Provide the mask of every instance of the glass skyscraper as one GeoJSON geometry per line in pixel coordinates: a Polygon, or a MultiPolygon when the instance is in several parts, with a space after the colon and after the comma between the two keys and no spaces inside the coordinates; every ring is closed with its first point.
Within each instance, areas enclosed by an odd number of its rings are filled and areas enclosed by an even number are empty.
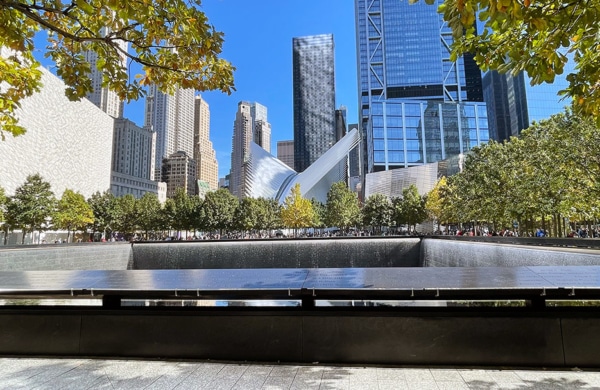
{"type": "Polygon", "coordinates": [[[488,119],[490,138],[499,141],[507,140],[512,136],[518,136],[521,130],[527,127],[529,122],[525,83],[523,73],[514,76],[509,73],[502,74],[495,71],[487,71],[483,77],[483,83],[484,99],[486,103],[488,111],[488,119]]]}
{"type": "Polygon", "coordinates": [[[522,72],[514,76],[509,73],[501,74],[495,71],[487,71],[483,78],[484,95],[488,110],[490,135],[492,139],[499,141],[507,140],[512,136],[518,136],[522,130],[527,128],[534,122],[547,119],[554,114],[564,112],[565,108],[570,105],[570,100],[558,94],[562,90],[568,87],[567,75],[575,70],[574,56],[568,55],[569,59],[562,74],[556,76],[552,84],[545,83],[532,86],[529,77],[522,72]]]}
{"type": "Polygon", "coordinates": [[[334,48],[333,35],[329,34],[293,38],[293,97],[294,119],[294,169],[298,172],[302,172],[318,159],[322,155],[336,142],[335,105],[334,48]]]}
{"type": "Polygon", "coordinates": [[[356,15],[359,70],[360,127],[365,136],[365,173],[400,168],[432,162],[466,151],[472,147],[489,140],[486,108],[483,99],[481,73],[471,56],[464,56],[454,62],[450,60],[451,31],[437,12],[437,7],[423,3],[409,4],[408,0],[356,0],[356,15]]]}

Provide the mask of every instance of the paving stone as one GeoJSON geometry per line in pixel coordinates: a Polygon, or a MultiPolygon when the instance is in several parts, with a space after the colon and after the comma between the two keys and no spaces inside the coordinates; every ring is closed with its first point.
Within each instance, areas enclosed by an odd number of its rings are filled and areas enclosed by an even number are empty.
{"type": "Polygon", "coordinates": [[[407,380],[408,389],[411,390],[439,390],[435,381],[412,381],[407,380]]]}
{"type": "Polygon", "coordinates": [[[246,378],[242,377],[236,382],[232,388],[232,390],[258,390],[262,389],[267,377],[259,376],[261,377],[253,377],[255,378],[249,377],[246,378]]]}
{"type": "Polygon", "coordinates": [[[440,390],[469,390],[469,388],[465,382],[463,381],[455,381],[457,382],[449,381],[437,381],[436,383],[439,389],[440,390]]]}
{"type": "Polygon", "coordinates": [[[384,379],[379,379],[378,382],[379,386],[379,390],[408,390],[409,388],[407,382],[403,379],[394,380],[384,379]]]}
{"type": "Polygon", "coordinates": [[[291,366],[274,366],[271,371],[269,375],[269,377],[289,377],[294,378],[297,373],[299,367],[291,366]]]}
{"type": "Polygon", "coordinates": [[[288,389],[290,388],[294,378],[289,376],[269,376],[263,385],[262,389],[267,390],[275,390],[288,389]]]}
{"type": "Polygon", "coordinates": [[[349,388],[349,382],[350,381],[338,379],[340,380],[332,379],[323,379],[320,386],[319,390],[348,390],[349,388]]]}
{"type": "Polygon", "coordinates": [[[571,389],[600,390],[600,372],[568,370],[563,371],[543,370],[455,369],[352,367],[272,365],[224,363],[79,359],[0,358],[0,389],[54,390],[61,389],[97,389],[196,390],[280,390],[284,389],[303,390],[348,390],[352,389],[409,390],[485,390],[548,390],[571,389]]]}
{"type": "Polygon", "coordinates": [[[430,370],[428,369],[404,369],[404,373],[406,381],[410,384],[416,382],[421,382],[425,381],[430,382],[434,382],[435,380],[430,370]]]}
{"type": "Polygon", "coordinates": [[[405,381],[405,376],[403,370],[398,368],[377,368],[376,373],[377,371],[377,377],[380,382],[383,380],[400,380],[405,381]]]}
{"type": "Polygon", "coordinates": [[[464,383],[464,379],[457,370],[432,369],[430,372],[436,382],[445,381],[460,382],[464,383]]]}

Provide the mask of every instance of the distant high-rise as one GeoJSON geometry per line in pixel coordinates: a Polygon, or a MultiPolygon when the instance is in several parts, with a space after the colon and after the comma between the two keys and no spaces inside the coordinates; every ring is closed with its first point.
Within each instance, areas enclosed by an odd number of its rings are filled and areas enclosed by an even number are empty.
{"type": "MultiPolygon", "coordinates": [[[[352,177],[359,178],[360,176],[360,144],[350,152],[349,157],[349,176],[352,177]]],[[[354,129],[358,130],[360,125],[356,124],[348,124],[348,131],[352,131],[354,129]]]]}
{"type": "Polygon", "coordinates": [[[527,128],[534,122],[547,119],[552,115],[564,112],[569,103],[568,98],[564,99],[558,92],[568,87],[566,76],[574,71],[575,63],[572,55],[568,55],[569,60],[565,66],[563,74],[556,76],[554,82],[550,84],[531,85],[529,77],[523,73],[514,76],[509,73],[501,74],[495,71],[486,72],[483,79],[485,101],[488,106],[488,112],[490,131],[490,137],[498,141],[508,140],[512,136],[518,136],[522,130],[527,128]]]}
{"type": "Polygon", "coordinates": [[[283,141],[277,141],[277,159],[281,161],[285,164],[292,169],[294,169],[294,140],[287,140],[283,141]]]}
{"type": "MultiPolygon", "coordinates": [[[[366,158],[362,174],[434,162],[441,156],[448,156],[458,150],[463,152],[474,146],[488,141],[487,111],[483,98],[481,74],[472,57],[466,55],[452,62],[450,58],[450,47],[453,41],[451,30],[437,12],[437,7],[420,2],[412,4],[405,0],[356,0],[357,47],[359,71],[359,125],[364,135],[363,154],[366,158]],[[434,129],[427,127],[435,121],[434,129]]],[[[444,0],[436,0],[438,6],[444,0]]]]}
{"type": "Polygon", "coordinates": [[[178,188],[182,188],[185,189],[186,193],[191,196],[196,194],[196,162],[183,151],[179,151],[164,159],[161,169],[161,173],[162,181],[167,184],[167,198],[173,198],[178,188]]]}
{"type": "Polygon", "coordinates": [[[495,71],[489,71],[484,74],[483,82],[484,99],[486,103],[488,112],[488,119],[490,138],[499,141],[507,140],[512,136],[518,136],[521,130],[528,127],[528,112],[525,83],[523,73],[514,76],[509,73],[501,74],[495,71]]]}
{"type": "Polygon", "coordinates": [[[334,36],[330,34],[319,35],[293,38],[293,96],[294,118],[294,169],[298,172],[302,172],[336,143],[335,113],[334,36]]]}
{"type": "Polygon", "coordinates": [[[157,86],[151,85],[146,99],[145,122],[145,127],[150,129],[156,132],[155,175],[154,180],[160,181],[160,175],[163,159],[168,157],[175,152],[182,151],[191,158],[194,154],[194,123],[195,101],[194,90],[190,89],[178,89],[171,95],[166,94],[159,91],[157,86]]]}
{"type": "Polygon", "coordinates": [[[267,107],[258,103],[254,102],[250,104],[250,112],[252,120],[253,142],[254,142],[270,153],[271,149],[271,126],[267,119],[267,107]]]}
{"type": "Polygon", "coordinates": [[[131,194],[138,198],[142,197],[145,193],[149,192],[157,194],[158,189],[157,182],[150,180],[154,170],[154,159],[155,133],[146,128],[141,128],[129,120],[123,118],[119,119],[115,119],[112,154],[111,192],[116,196],[122,196],[126,194],[131,194]]]}
{"type": "MultiPolygon", "coordinates": [[[[97,69],[98,54],[93,51],[86,51],[83,54],[87,62],[90,63],[91,70],[89,77],[92,83],[93,89],[87,96],[88,99],[107,114],[115,118],[122,118],[124,105],[122,101],[115,92],[110,90],[106,87],[102,87],[103,79],[103,73],[97,69]]],[[[120,49],[126,52],[128,48],[128,43],[124,41],[116,41],[120,48],[120,49]]],[[[121,53],[121,64],[123,69],[127,69],[127,58],[121,53]]],[[[103,28],[101,32],[103,36],[106,35],[107,29],[103,28]]]]}
{"type": "Polygon", "coordinates": [[[250,148],[250,143],[254,142],[270,153],[270,143],[271,127],[267,120],[267,108],[259,103],[252,103],[243,101],[238,103],[238,109],[234,123],[232,142],[231,171],[229,188],[231,193],[240,198],[247,196],[246,169],[250,148]]]}
{"type": "Polygon", "coordinates": [[[195,105],[194,128],[194,159],[197,165],[196,173],[198,179],[206,182],[211,190],[218,190],[218,164],[215,151],[209,138],[210,132],[210,112],[208,103],[200,96],[196,96],[195,105]]]}

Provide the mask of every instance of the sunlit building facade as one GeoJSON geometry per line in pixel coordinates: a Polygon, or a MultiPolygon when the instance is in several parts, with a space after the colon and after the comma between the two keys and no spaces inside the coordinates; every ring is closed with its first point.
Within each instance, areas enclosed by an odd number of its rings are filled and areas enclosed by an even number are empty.
{"type": "Polygon", "coordinates": [[[193,157],[197,165],[196,171],[197,179],[205,183],[210,190],[218,190],[218,163],[213,145],[209,138],[210,134],[210,112],[208,103],[200,96],[196,96],[194,116],[194,152],[193,157]]]}
{"type": "Polygon", "coordinates": [[[144,127],[148,128],[156,133],[155,170],[153,179],[159,181],[163,159],[178,151],[183,151],[189,156],[193,156],[194,150],[194,123],[195,101],[195,91],[191,89],[178,89],[171,95],[160,92],[156,85],[151,85],[146,98],[145,121],[144,127]]]}
{"type": "Polygon", "coordinates": [[[486,72],[483,79],[484,95],[488,108],[490,138],[499,141],[508,140],[512,136],[518,136],[522,130],[528,128],[532,123],[547,119],[551,116],[565,111],[566,107],[570,106],[570,98],[558,94],[568,87],[567,74],[575,72],[575,63],[572,55],[568,55],[568,61],[561,75],[556,75],[554,82],[550,84],[545,83],[537,85],[531,85],[531,79],[524,73],[520,73],[514,76],[509,73],[503,74],[493,71],[486,72]]]}
{"type": "Polygon", "coordinates": [[[344,168],[346,167],[348,153],[357,146],[360,138],[358,130],[354,129],[347,134],[321,156],[310,166],[302,172],[297,172],[273,156],[255,143],[251,141],[246,170],[247,196],[256,198],[260,197],[276,199],[282,204],[295,185],[299,183],[301,194],[304,198],[313,199],[326,203],[327,199],[327,194],[333,184],[346,179],[344,168]]]}
{"type": "Polygon", "coordinates": [[[248,196],[247,164],[249,157],[251,143],[255,143],[266,151],[270,153],[270,143],[271,127],[267,120],[267,108],[261,104],[242,101],[238,103],[238,108],[234,122],[232,142],[231,169],[229,185],[229,189],[232,194],[241,199],[248,196]]]}
{"type": "Polygon", "coordinates": [[[287,140],[283,141],[277,141],[277,159],[281,161],[285,164],[292,169],[294,168],[294,140],[287,140]]]}
{"type": "Polygon", "coordinates": [[[124,118],[115,119],[112,154],[111,191],[115,196],[119,197],[128,194],[132,194],[135,198],[140,198],[147,192],[157,194],[158,190],[158,183],[150,179],[154,168],[155,133],[146,128],[141,128],[131,121],[124,118]]]}
{"type": "Polygon", "coordinates": [[[356,14],[359,75],[359,125],[364,135],[364,159],[363,174],[368,173],[423,164],[439,160],[464,151],[489,139],[486,108],[483,98],[481,73],[471,56],[460,57],[456,62],[450,60],[451,31],[435,8],[422,2],[411,4],[406,0],[356,0],[356,14]]]}
{"type": "Polygon", "coordinates": [[[488,122],[490,135],[490,139],[498,141],[506,140],[513,136],[517,136],[521,130],[528,126],[528,112],[524,74],[521,73],[514,76],[509,73],[502,74],[495,71],[487,71],[483,77],[483,85],[484,99],[486,103],[488,112],[488,122]]]}
{"type": "MultiPolygon", "coordinates": [[[[97,69],[98,55],[95,51],[87,51],[83,53],[85,59],[90,65],[91,70],[89,76],[93,89],[87,96],[90,101],[107,114],[115,118],[122,118],[124,106],[123,100],[118,97],[117,93],[103,86],[103,81],[104,73],[97,69]]],[[[128,43],[124,41],[114,41],[124,53],[128,51],[128,43]]],[[[127,58],[124,54],[120,54],[120,64],[123,70],[127,69],[127,58]]],[[[101,35],[105,36],[108,31],[106,28],[101,28],[101,35]]]]}
{"type": "Polygon", "coordinates": [[[175,195],[178,188],[183,188],[189,196],[195,195],[197,191],[196,168],[196,162],[184,152],[180,151],[175,153],[164,159],[161,168],[162,181],[167,184],[167,198],[173,198],[175,195]]]}
{"type": "MultiPolygon", "coordinates": [[[[114,119],[86,99],[71,101],[65,95],[66,83],[41,66],[41,90],[22,100],[20,107],[14,112],[20,124],[26,129],[26,133],[17,137],[5,133],[6,139],[0,142],[0,155],[4,163],[0,165],[0,184],[9,196],[14,195],[15,190],[26,182],[27,175],[40,174],[45,181],[49,182],[55,195],[59,198],[67,188],[80,193],[88,199],[92,194],[109,190],[111,183],[111,158],[112,152],[114,119]]],[[[0,47],[0,56],[7,57],[15,53],[0,47]]]]}
{"type": "Polygon", "coordinates": [[[300,173],[312,164],[336,142],[335,107],[334,43],[333,35],[328,34],[293,38],[293,98],[294,120],[294,169],[300,173]]]}

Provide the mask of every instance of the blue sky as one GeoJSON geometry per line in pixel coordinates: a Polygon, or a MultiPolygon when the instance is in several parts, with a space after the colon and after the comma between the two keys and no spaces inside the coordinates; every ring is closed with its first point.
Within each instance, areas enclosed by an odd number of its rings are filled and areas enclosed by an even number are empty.
{"type": "MultiPolygon", "coordinates": [[[[293,139],[292,37],[330,33],[334,35],[335,52],[336,106],[345,105],[348,109],[348,123],[357,123],[357,84],[354,6],[354,0],[204,0],[202,8],[215,28],[225,34],[222,57],[232,63],[237,69],[234,75],[236,91],[231,96],[218,92],[206,92],[200,93],[210,106],[211,118],[211,140],[216,151],[219,164],[219,178],[229,173],[233,122],[239,101],[257,101],[268,108],[268,119],[272,127],[272,154],[276,156],[276,141],[293,139]]],[[[142,99],[125,107],[125,116],[139,125],[143,126],[144,104],[142,99]]]]}

